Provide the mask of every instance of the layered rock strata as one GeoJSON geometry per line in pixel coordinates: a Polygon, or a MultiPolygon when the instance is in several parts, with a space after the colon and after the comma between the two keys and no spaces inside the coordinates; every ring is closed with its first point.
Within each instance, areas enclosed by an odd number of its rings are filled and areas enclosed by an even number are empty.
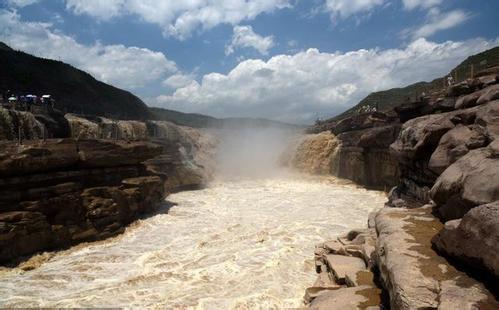
{"type": "Polygon", "coordinates": [[[383,189],[387,190],[397,184],[398,176],[398,167],[396,161],[392,156],[389,150],[389,146],[397,137],[400,127],[394,119],[383,113],[375,112],[350,117],[340,122],[328,131],[317,134],[312,134],[305,136],[292,152],[294,154],[288,162],[290,166],[305,172],[313,173],[330,174],[343,178],[349,179],[368,187],[383,189]]]}
{"type": "Polygon", "coordinates": [[[143,162],[161,154],[161,147],[147,142],[138,142],[128,143],[109,140],[92,140],[76,141],[71,138],[19,145],[11,142],[2,142],[0,149],[0,244],[0,262],[5,263],[26,255],[41,251],[62,248],[85,241],[92,241],[106,238],[122,232],[126,225],[140,216],[156,209],[165,196],[162,178],[149,172],[143,162]]]}

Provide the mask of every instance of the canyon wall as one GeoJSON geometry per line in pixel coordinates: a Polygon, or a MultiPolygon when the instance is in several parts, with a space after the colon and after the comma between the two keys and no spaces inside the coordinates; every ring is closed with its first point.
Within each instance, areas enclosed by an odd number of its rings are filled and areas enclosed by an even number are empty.
{"type": "Polygon", "coordinates": [[[121,233],[129,223],[158,209],[170,192],[201,187],[213,174],[215,146],[217,142],[212,136],[194,129],[175,125],[167,122],[151,121],[145,122],[112,120],[95,116],[61,115],[56,112],[36,115],[28,112],[0,109],[0,214],[0,264],[15,263],[37,252],[64,248],[82,242],[99,240],[121,233]]]}
{"type": "Polygon", "coordinates": [[[322,132],[318,134],[309,134],[297,141],[283,157],[283,161],[290,166],[304,172],[326,174],[330,174],[352,180],[367,187],[388,190],[397,184],[399,172],[397,162],[390,152],[389,146],[396,139],[400,126],[395,118],[384,113],[376,112],[356,115],[345,119],[336,124],[331,130],[322,132]]]}
{"type": "MultiPolygon", "coordinates": [[[[305,300],[312,309],[324,309],[343,303],[358,309],[389,307],[396,309],[499,309],[499,261],[497,257],[499,250],[499,66],[468,80],[433,93],[417,102],[408,103],[393,109],[398,118],[387,125],[348,131],[339,121],[328,132],[308,137],[304,142],[329,140],[340,141],[334,151],[325,148],[330,166],[329,172],[368,185],[370,179],[365,179],[366,168],[354,170],[365,162],[372,149],[366,148],[365,135],[376,138],[367,140],[376,143],[376,148],[386,154],[391,167],[396,166],[396,175],[389,169],[384,172],[396,178],[395,187],[390,191],[386,207],[369,216],[368,229],[355,230],[337,239],[318,245],[315,252],[318,280],[306,293],[305,300]],[[344,161],[338,160],[342,147],[347,156],[344,161]],[[392,127],[385,135],[376,135],[392,127]],[[356,171],[357,177],[344,171],[356,171]]],[[[378,165],[385,171],[383,160],[373,160],[368,165],[378,165]]],[[[325,157],[319,151],[314,157],[325,157]]],[[[347,118],[346,125],[353,124],[347,118]]]]}

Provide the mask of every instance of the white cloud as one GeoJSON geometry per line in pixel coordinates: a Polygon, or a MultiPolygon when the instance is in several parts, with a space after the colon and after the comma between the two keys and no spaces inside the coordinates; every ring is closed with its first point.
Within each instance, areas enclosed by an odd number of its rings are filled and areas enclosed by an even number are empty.
{"type": "Polygon", "coordinates": [[[168,87],[175,89],[184,87],[190,84],[194,81],[195,76],[187,74],[178,73],[169,77],[161,83],[165,86],[168,87]]]}
{"type": "Polygon", "coordinates": [[[95,17],[102,20],[108,20],[121,14],[125,12],[124,8],[125,2],[124,0],[66,0],[66,8],[72,11],[76,14],[87,14],[95,17]]]}
{"type": "Polygon", "coordinates": [[[39,2],[39,0],[6,0],[7,4],[8,4],[11,6],[19,7],[23,7],[31,5],[35,3],[39,2]]]}
{"type": "Polygon", "coordinates": [[[102,20],[108,20],[113,17],[130,14],[139,16],[143,21],[159,25],[162,29],[165,36],[173,36],[180,39],[187,39],[195,30],[204,30],[212,28],[220,24],[227,24],[236,25],[243,21],[250,20],[263,13],[269,13],[279,9],[290,7],[290,0],[223,0],[219,1],[209,0],[184,0],[180,1],[162,0],[108,0],[104,1],[96,0],[66,0],[66,7],[77,14],[86,14],[102,20]]]}
{"type": "Polygon", "coordinates": [[[444,0],[403,0],[403,4],[405,9],[410,10],[412,10],[419,7],[422,8],[426,9],[440,5],[443,1],[444,0]]]}
{"type": "Polygon", "coordinates": [[[384,4],[385,0],[326,0],[325,5],[325,10],[331,14],[331,19],[336,19],[337,17],[346,18],[352,15],[363,13],[367,13],[376,7],[380,5],[384,4]]]}
{"type": "Polygon", "coordinates": [[[199,112],[219,116],[237,116],[266,117],[285,121],[304,122],[311,122],[318,116],[324,116],[338,113],[354,105],[370,92],[402,86],[422,80],[429,80],[443,75],[468,56],[492,47],[499,44],[499,40],[491,41],[480,39],[458,42],[433,43],[424,39],[418,39],[404,48],[383,50],[377,49],[351,51],[346,53],[323,53],[314,48],[292,55],[277,55],[266,61],[251,59],[241,62],[227,74],[211,73],[203,76],[200,82],[193,81],[186,86],[178,89],[171,95],[165,95],[149,100],[149,104],[191,112],[199,112]]]}
{"type": "Polygon", "coordinates": [[[429,37],[440,31],[452,28],[462,24],[470,18],[471,14],[462,10],[457,9],[452,11],[448,12],[441,13],[438,9],[434,8],[429,11],[426,23],[419,27],[411,31],[413,38],[429,37]]]}
{"type": "Polygon", "coordinates": [[[165,79],[167,74],[172,74],[178,71],[176,64],[160,52],[155,52],[148,49],[135,47],[127,47],[123,45],[104,45],[98,42],[91,45],[84,45],[79,43],[73,38],[53,29],[51,24],[36,22],[24,22],[20,20],[20,16],[15,12],[0,10],[0,39],[12,47],[42,57],[61,60],[90,73],[98,79],[123,88],[132,89],[140,88],[150,83],[165,79]]]}
{"type": "Polygon", "coordinates": [[[232,40],[230,44],[226,46],[225,54],[228,55],[234,53],[235,49],[240,48],[253,48],[259,52],[260,54],[267,55],[269,50],[274,46],[273,36],[269,36],[263,37],[254,32],[251,26],[235,26],[233,29],[233,33],[232,40]]]}

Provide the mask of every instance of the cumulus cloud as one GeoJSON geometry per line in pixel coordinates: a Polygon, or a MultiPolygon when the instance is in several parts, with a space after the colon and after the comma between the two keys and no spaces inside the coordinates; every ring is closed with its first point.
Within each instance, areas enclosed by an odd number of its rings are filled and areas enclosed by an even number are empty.
{"type": "Polygon", "coordinates": [[[422,80],[429,80],[445,74],[466,57],[499,44],[499,40],[491,41],[480,39],[458,42],[433,43],[425,39],[419,39],[400,49],[364,49],[343,53],[325,53],[315,49],[311,49],[291,55],[277,55],[266,61],[251,59],[241,62],[227,74],[213,73],[204,75],[199,82],[193,80],[187,85],[178,89],[171,95],[165,95],[149,100],[149,104],[191,112],[199,112],[219,116],[235,116],[266,117],[279,120],[295,122],[312,122],[316,117],[336,114],[354,105],[370,92],[402,86],[422,80]]]}
{"type": "Polygon", "coordinates": [[[104,1],[96,0],[65,0],[67,8],[76,14],[85,14],[103,20],[107,20],[114,17],[129,14],[136,15],[146,22],[159,25],[162,29],[165,36],[172,36],[182,40],[191,36],[194,31],[210,29],[220,24],[227,24],[236,25],[243,21],[250,20],[263,13],[268,13],[280,9],[290,7],[290,0],[226,0],[222,1],[204,0],[177,1],[163,0],[108,0],[104,1]]]}
{"type": "Polygon", "coordinates": [[[186,86],[190,84],[194,81],[195,76],[194,75],[179,73],[177,73],[169,77],[162,82],[163,86],[164,86],[175,89],[181,88],[186,86]]]}
{"type": "Polygon", "coordinates": [[[155,52],[148,49],[135,47],[127,47],[123,45],[105,45],[98,42],[91,45],[84,45],[79,43],[73,38],[53,29],[51,24],[38,22],[25,22],[20,20],[20,16],[15,12],[0,10],[0,40],[17,49],[42,57],[61,60],[90,73],[98,79],[126,89],[133,89],[142,87],[149,83],[163,79],[169,74],[178,72],[175,62],[169,60],[162,52],[155,52]]]}
{"type": "Polygon", "coordinates": [[[458,9],[447,12],[442,13],[437,9],[431,9],[428,14],[427,21],[422,25],[415,29],[409,31],[412,35],[413,38],[425,37],[429,37],[440,31],[452,28],[462,24],[470,18],[471,18],[471,14],[462,10],[458,9]]]}
{"type": "Polygon", "coordinates": [[[440,5],[443,1],[444,0],[403,0],[402,3],[403,1],[404,8],[408,10],[412,10],[416,8],[422,8],[426,9],[440,5]]]}
{"type": "Polygon", "coordinates": [[[230,44],[226,46],[225,53],[227,55],[234,53],[235,49],[240,48],[252,48],[258,51],[260,54],[267,55],[269,50],[274,46],[273,36],[269,36],[263,37],[254,32],[251,26],[235,26],[233,29],[233,33],[232,40],[230,44]]]}
{"type": "Polygon", "coordinates": [[[380,5],[384,4],[385,0],[326,0],[325,5],[325,10],[331,14],[331,19],[336,19],[337,17],[346,18],[352,15],[361,13],[365,13],[380,5]]]}

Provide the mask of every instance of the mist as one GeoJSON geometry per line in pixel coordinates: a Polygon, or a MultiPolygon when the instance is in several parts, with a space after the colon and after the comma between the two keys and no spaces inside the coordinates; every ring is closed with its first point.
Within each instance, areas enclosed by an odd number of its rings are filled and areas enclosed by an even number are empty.
{"type": "Polygon", "coordinates": [[[232,127],[230,128],[218,129],[213,132],[220,141],[217,151],[216,158],[216,170],[215,174],[217,179],[236,179],[259,178],[281,176],[287,172],[280,162],[280,158],[289,146],[291,142],[300,132],[300,130],[288,128],[262,127],[250,127],[236,128],[232,127]]]}

